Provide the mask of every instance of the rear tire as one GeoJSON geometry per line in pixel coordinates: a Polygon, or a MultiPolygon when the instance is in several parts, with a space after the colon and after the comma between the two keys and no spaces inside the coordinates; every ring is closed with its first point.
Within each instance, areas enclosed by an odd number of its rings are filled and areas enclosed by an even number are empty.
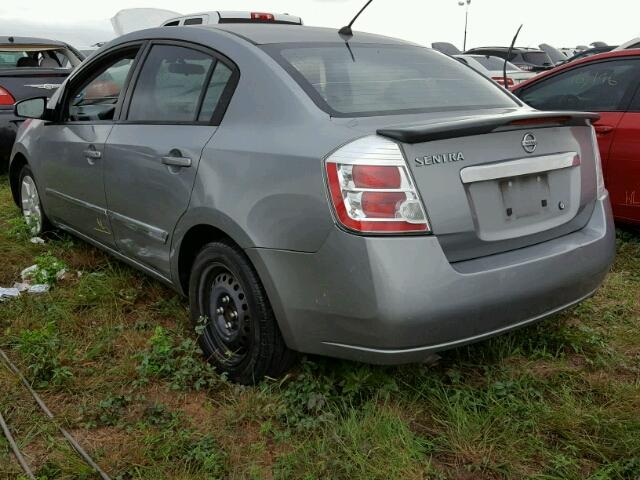
{"type": "Polygon", "coordinates": [[[227,374],[231,381],[248,385],[256,384],[266,376],[277,377],[287,371],[295,361],[296,355],[285,344],[263,287],[252,265],[240,249],[225,242],[213,242],[204,246],[195,259],[190,276],[189,292],[191,315],[194,325],[200,326],[199,343],[206,357],[219,372],[227,374]]]}
{"type": "Polygon", "coordinates": [[[39,236],[50,228],[50,224],[43,210],[39,192],[35,180],[33,173],[29,166],[25,165],[20,172],[18,185],[19,205],[21,209],[23,217],[30,229],[31,236],[39,236]]]}

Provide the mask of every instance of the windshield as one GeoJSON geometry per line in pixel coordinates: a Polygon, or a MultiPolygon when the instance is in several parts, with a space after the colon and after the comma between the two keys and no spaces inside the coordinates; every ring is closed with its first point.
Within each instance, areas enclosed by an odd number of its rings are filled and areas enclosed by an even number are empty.
{"type": "MultiPolygon", "coordinates": [[[[473,58],[477,61],[488,70],[493,71],[502,71],[504,67],[504,60],[497,57],[489,56],[474,55],[473,58]]],[[[511,63],[507,61],[507,71],[521,71],[518,67],[511,63]]]]}
{"type": "Polygon", "coordinates": [[[507,107],[514,107],[518,104],[494,83],[453,59],[423,47],[409,46],[332,43],[297,45],[269,45],[264,47],[301,85],[318,105],[333,116],[347,117],[397,114],[507,107]]]}
{"type": "Polygon", "coordinates": [[[22,48],[17,46],[8,48],[0,46],[0,69],[36,68],[57,69],[71,69],[80,63],[80,59],[69,50],[65,48],[35,48],[23,46],[22,48]]]}

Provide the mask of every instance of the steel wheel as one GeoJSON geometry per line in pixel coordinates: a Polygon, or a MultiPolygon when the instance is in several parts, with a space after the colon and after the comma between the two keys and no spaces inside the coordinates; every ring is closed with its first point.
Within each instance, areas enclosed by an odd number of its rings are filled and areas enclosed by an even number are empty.
{"type": "Polygon", "coordinates": [[[36,235],[41,232],[43,224],[43,216],[38,191],[34,180],[30,175],[25,175],[22,177],[21,188],[21,209],[26,222],[29,227],[32,234],[36,235]]]}
{"type": "Polygon", "coordinates": [[[208,273],[209,302],[205,307],[207,314],[207,321],[204,332],[204,339],[219,356],[218,361],[230,367],[239,365],[244,361],[251,350],[253,345],[253,332],[250,309],[244,288],[235,275],[222,264],[212,264],[208,273]]]}

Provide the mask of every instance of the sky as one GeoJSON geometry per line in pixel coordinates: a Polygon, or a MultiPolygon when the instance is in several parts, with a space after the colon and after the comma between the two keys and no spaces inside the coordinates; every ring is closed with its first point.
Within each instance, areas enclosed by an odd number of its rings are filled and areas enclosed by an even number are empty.
{"type": "MultiPolygon", "coordinates": [[[[121,9],[140,7],[164,8],[184,14],[210,10],[242,10],[291,13],[302,17],[306,25],[332,27],[338,28],[348,23],[366,0],[182,0],[110,0],[106,1],[48,0],[3,0],[0,4],[0,35],[29,35],[60,39],[79,47],[110,39],[114,36],[109,19],[121,9]]],[[[611,45],[617,45],[640,35],[640,0],[609,0],[605,2],[590,0],[472,0],[469,11],[468,47],[509,44],[518,26],[524,24],[518,43],[519,46],[536,46],[541,43],[548,43],[558,47],[572,47],[597,41],[604,41],[611,45]]],[[[361,16],[354,29],[401,38],[425,45],[438,41],[450,42],[462,49],[464,30],[465,8],[458,5],[458,0],[374,0],[367,11],[361,16]]]]}

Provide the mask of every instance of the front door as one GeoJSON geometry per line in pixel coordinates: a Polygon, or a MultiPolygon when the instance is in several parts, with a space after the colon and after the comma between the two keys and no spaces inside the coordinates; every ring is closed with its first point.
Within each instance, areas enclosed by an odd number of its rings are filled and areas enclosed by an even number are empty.
{"type": "Polygon", "coordinates": [[[106,146],[105,184],[110,219],[117,245],[121,252],[167,277],[170,273],[169,256],[173,230],[178,221],[187,209],[203,149],[216,132],[215,114],[220,99],[231,77],[232,69],[207,51],[194,47],[156,42],[149,50],[132,92],[125,120],[114,126],[106,146]]]}
{"type": "Polygon", "coordinates": [[[38,157],[46,160],[42,162],[43,177],[47,179],[46,196],[49,214],[54,222],[64,225],[107,246],[115,246],[107,214],[103,172],[105,143],[113,127],[114,114],[123,96],[124,86],[137,52],[136,48],[128,49],[97,63],[94,69],[90,67],[86,74],[82,74],[71,83],[63,100],[61,116],[58,122],[47,124],[38,143],[39,152],[38,157]]]}

